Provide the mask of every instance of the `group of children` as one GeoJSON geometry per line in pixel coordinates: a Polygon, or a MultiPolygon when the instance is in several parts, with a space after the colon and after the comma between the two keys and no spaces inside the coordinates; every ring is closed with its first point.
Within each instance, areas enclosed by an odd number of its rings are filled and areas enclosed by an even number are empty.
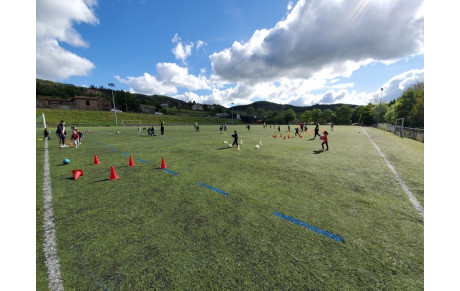
{"type": "MultiPolygon", "coordinates": [[[[65,143],[66,138],[67,134],[65,123],[62,119],[57,128],[56,133],[59,142],[59,146],[62,148],[68,147],[65,143]]],[[[81,145],[81,140],[83,136],[83,133],[77,129],[77,127],[72,126],[71,129],[72,131],[71,140],[73,140],[76,148],[80,145],[81,145]]],[[[50,134],[48,128],[44,128],[44,139],[42,140],[46,140],[46,139],[50,140],[50,134]]]]}

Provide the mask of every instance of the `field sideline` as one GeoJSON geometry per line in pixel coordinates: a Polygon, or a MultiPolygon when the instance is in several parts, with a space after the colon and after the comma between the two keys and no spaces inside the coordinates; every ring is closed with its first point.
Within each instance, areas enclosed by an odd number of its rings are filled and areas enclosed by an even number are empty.
{"type": "MultiPolygon", "coordinates": [[[[140,137],[135,127],[83,128],[85,136],[79,148],[59,149],[54,135],[48,145],[57,245],[64,289],[140,289],[144,288],[171,289],[348,289],[423,290],[423,243],[424,224],[395,177],[370,140],[374,141],[423,208],[423,179],[424,144],[372,128],[366,128],[367,137],[360,127],[336,126],[329,136],[329,151],[321,151],[321,141],[307,134],[300,138],[286,132],[286,125],[280,132],[254,124],[248,132],[243,125],[231,126],[225,134],[219,132],[218,126],[201,126],[198,133],[191,126],[167,126],[165,136],[148,137],[145,129],[140,137]],[[228,147],[233,129],[239,132],[240,150],[228,147]],[[85,174],[75,181],[72,177],[73,169],[82,169],[85,174]],[[112,164],[120,179],[108,181],[112,164]],[[163,156],[170,172],[158,169],[163,156]],[[344,238],[343,243],[323,234],[328,233],[344,238]],[[131,154],[135,167],[128,167],[128,158],[131,154]],[[94,153],[102,163],[93,166],[94,153]],[[71,159],[70,165],[61,165],[64,158],[71,159]]],[[[37,140],[37,290],[46,290],[48,286],[43,250],[43,185],[44,141],[37,140]]],[[[42,139],[42,131],[37,128],[37,139],[42,139]]]]}

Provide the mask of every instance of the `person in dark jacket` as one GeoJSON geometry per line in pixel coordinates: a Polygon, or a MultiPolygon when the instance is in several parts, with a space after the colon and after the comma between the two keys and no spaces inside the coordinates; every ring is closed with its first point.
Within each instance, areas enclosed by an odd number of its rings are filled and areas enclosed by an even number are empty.
{"type": "Polygon", "coordinates": [[[56,133],[57,133],[59,140],[61,149],[62,148],[67,147],[67,145],[65,145],[66,132],[65,123],[62,119],[59,125],[58,125],[56,133]]]}
{"type": "Polygon", "coordinates": [[[234,142],[233,142],[232,146],[236,144],[237,148],[238,146],[238,135],[236,130],[234,130],[234,134],[231,136],[234,138],[234,142]]]}
{"type": "Polygon", "coordinates": [[[320,137],[322,136],[319,134],[319,122],[317,122],[314,130],[315,133],[314,138],[315,139],[317,135],[320,137]]]}

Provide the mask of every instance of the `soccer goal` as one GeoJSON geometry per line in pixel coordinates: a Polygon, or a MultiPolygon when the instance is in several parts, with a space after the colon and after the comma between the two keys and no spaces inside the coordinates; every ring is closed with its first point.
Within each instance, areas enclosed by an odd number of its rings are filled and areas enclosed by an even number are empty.
{"type": "Polygon", "coordinates": [[[405,118],[400,118],[396,119],[394,130],[394,134],[399,134],[400,137],[404,136],[403,135],[404,119],[405,118]]]}
{"type": "Polygon", "coordinates": [[[44,113],[42,113],[36,117],[36,128],[46,128],[47,126],[46,127],[46,122],[44,113]]]}
{"type": "Polygon", "coordinates": [[[138,126],[142,125],[141,120],[122,120],[122,126],[138,126]]]}

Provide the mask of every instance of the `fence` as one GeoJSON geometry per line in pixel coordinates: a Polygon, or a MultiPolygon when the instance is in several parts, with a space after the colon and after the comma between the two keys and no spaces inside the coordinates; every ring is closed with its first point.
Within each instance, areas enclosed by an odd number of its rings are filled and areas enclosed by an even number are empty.
{"type": "Polygon", "coordinates": [[[378,123],[378,128],[386,130],[402,137],[413,139],[422,142],[424,142],[424,129],[412,128],[397,126],[385,123],[378,123]]]}

